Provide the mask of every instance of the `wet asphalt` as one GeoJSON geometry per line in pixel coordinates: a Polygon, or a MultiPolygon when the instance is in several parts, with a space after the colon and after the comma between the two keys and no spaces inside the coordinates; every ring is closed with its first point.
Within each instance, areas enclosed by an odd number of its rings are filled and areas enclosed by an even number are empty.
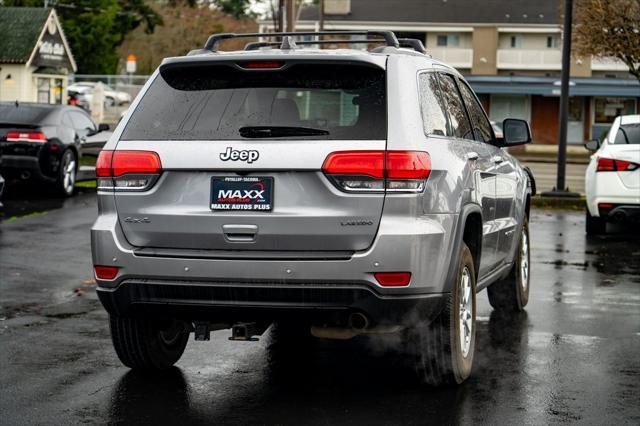
{"type": "Polygon", "coordinates": [[[227,331],[214,332],[210,342],[190,342],[178,366],[161,376],[151,377],[129,371],[120,364],[111,346],[106,315],[96,297],[91,268],[89,229],[96,215],[95,195],[88,191],[63,202],[38,194],[5,200],[4,220],[0,225],[0,424],[497,424],[640,424],[640,231],[636,228],[617,226],[610,235],[586,239],[582,212],[532,211],[531,226],[533,268],[530,300],[525,313],[505,319],[493,314],[484,292],[479,294],[477,347],[472,377],[462,386],[438,389],[423,387],[416,382],[412,370],[394,356],[392,340],[356,339],[348,342],[318,341],[300,346],[277,341],[268,330],[258,342],[230,342],[227,331]]]}

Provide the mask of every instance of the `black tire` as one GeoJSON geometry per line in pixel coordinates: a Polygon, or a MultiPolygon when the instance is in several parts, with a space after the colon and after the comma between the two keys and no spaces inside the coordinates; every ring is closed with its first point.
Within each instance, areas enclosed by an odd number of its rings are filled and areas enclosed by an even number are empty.
{"type": "Polygon", "coordinates": [[[600,217],[596,217],[592,216],[588,209],[585,209],[586,215],[586,225],[585,227],[587,235],[600,235],[606,233],[606,221],[600,217]]]}
{"type": "Polygon", "coordinates": [[[492,307],[496,310],[505,313],[522,311],[528,302],[530,286],[530,244],[528,219],[525,217],[518,242],[513,266],[509,274],[506,278],[492,283],[487,289],[489,301],[492,307]]]}
{"type": "Polygon", "coordinates": [[[182,322],[177,321],[167,322],[159,322],[143,319],[119,317],[111,315],[110,320],[111,335],[114,348],[119,358],[124,365],[132,369],[149,370],[165,370],[174,365],[182,356],[189,338],[189,333],[182,322]]]}
{"type": "Polygon", "coordinates": [[[72,149],[68,149],[63,152],[60,162],[57,179],[56,178],[55,187],[56,193],[60,196],[65,197],[69,197],[73,195],[75,190],[75,185],[77,170],[77,160],[75,152],[72,149]]]}
{"type": "Polygon", "coordinates": [[[405,334],[405,342],[407,351],[413,361],[420,380],[429,385],[434,386],[459,384],[468,378],[471,372],[475,347],[476,287],[476,279],[474,268],[473,258],[468,247],[463,243],[459,258],[459,263],[454,282],[451,286],[451,292],[446,302],[443,310],[432,323],[420,322],[410,327],[405,334]],[[466,295],[467,299],[470,303],[466,317],[469,322],[470,328],[468,336],[461,337],[460,331],[463,326],[461,320],[461,299],[464,295],[462,287],[467,288],[466,295]]]}

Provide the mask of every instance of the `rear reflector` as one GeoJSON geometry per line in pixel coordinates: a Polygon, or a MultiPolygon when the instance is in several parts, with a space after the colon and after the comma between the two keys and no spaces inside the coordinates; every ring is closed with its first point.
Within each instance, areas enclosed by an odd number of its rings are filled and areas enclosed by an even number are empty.
{"type": "Polygon", "coordinates": [[[368,191],[380,191],[384,190],[398,192],[420,192],[424,189],[425,181],[431,173],[431,163],[429,153],[420,151],[390,151],[379,150],[375,151],[340,151],[329,154],[325,160],[322,169],[325,174],[331,177],[333,181],[339,188],[349,192],[368,191]]]}
{"type": "Polygon", "coordinates": [[[411,278],[411,272],[383,272],[381,273],[374,273],[374,276],[380,285],[387,287],[408,286],[410,282],[411,278]]]}
{"type": "Polygon", "coordinates": [[[43,132],[18,132],[14,131],[6,133],[6,140],[9,142],[43,142],[41,143],[47,142],[47,138],[43,132]]]}
{"type": "Polygon", "coordinates": [[[117,276],[119,269],[118,267],[110,266],[94,266],[95,275],[97,279],[108,280],[112,280],[117,276]]]}
{"type": "Polygon", "coordinates": [[[599,203],[598,206],[599,208],[604,209],[609,209],[613,208],[613,204],[607,203],[599,203]]]}
{"type": "Polygon", "coordinates": [[[637,169],[640,165],[628,161],[611,159],[601,157],[597,159],[597,172],[610,171],[632,171],[637,169]]]}

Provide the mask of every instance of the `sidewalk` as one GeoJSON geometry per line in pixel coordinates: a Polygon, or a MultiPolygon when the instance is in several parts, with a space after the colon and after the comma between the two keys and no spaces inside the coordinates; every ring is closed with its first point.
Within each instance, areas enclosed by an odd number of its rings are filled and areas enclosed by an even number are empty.
{"type": "MultiPolygon", "coordinates": [[[[558,145],[553,145],[528,144],[508,151],[522,162],[556,163],[558,154],[558,145]]],[[[590,159],[591,153],[581,145],[569,145],[567,148],[567,163],[574,164],[588,164],[590,159]]]]}

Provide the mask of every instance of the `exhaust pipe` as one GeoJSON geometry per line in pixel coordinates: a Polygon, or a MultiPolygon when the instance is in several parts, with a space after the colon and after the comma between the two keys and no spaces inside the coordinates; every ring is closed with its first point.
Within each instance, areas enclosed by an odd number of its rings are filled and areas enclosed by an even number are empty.
{"type": "Polygon", "coordinates": [[[621,209],[619,209],[613,213],[613,217],[614,221],[619,222],[623,222],[627,219],[627,215],[625,211],[621,209]]]}
{"type": "Polygon", "coordinates": [[[369,327],[369,321],[367,317],[361,313],[358,312],[354,313],[350,313],[348,321],[350,328],[357,332],[361,332],[369,327]]]}
{"type": "Polygon", "coordinates": [[[20,178],[23,180],[28,180],[31,176],[31,172],[29,171],[24,171],[20,174],[20,178]]]}

